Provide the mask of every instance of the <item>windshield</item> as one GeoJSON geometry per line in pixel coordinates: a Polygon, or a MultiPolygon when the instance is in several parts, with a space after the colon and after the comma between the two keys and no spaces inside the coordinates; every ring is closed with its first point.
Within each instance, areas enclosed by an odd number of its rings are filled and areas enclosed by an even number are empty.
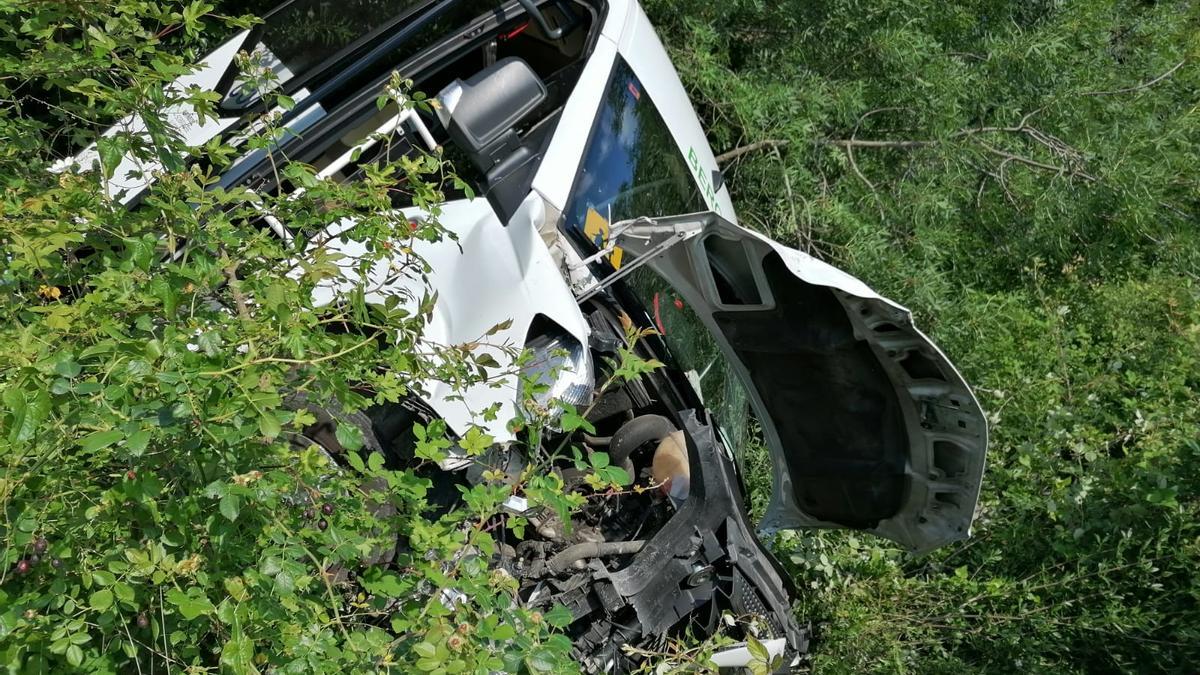
{"type": "MultiPolygon", "coordinates": [[[[608,224],[631,218],[675,215],[705,211],[706,205],[673,137],[642,84],[627,64],[619,58],[608,86],[564,213],[564,227],[598,248],[608,239],[608,224]]],[[[621,255],[615,254],[610,260],[615,268],[621,266],[621,255]]]]}
{"type": "Polygon", "coordinates": [[[709,329],[691,308],[676,294],[671,285],[646,265],[632,272],[626,279],[627,286],[648,313],[655,329],[669,350],[672,365],[686,374],[693,387],[716,419],[732,449],[739,452],[744,446],[751,426],[748,394],[709,329]]]}

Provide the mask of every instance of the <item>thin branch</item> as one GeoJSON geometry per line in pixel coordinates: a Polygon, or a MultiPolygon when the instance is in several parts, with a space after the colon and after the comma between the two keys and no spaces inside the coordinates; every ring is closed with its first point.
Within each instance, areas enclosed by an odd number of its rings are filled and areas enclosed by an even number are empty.
{"type": "Polygon", "coordinates": [[[941,141],[931,140],[872,140],[852,138],[850,139],[827,139],[819,142],[824,144],[839,147],[844,149],[849,148],[899,148],[903,149],[936,146],[941,141]]]}
{"type": "Polygon", "coordinates": [[[752,143],[730,150],[719,155],[715,158],[718,165],[724,164],[739,158],[744,155],[766,149],[785,147],[791,143],[787,140],[777,139],[770,139],[752,143]]]}
{"type": "Polygon", "coordinates": [[[950,51],[946,53],[950,56],[954,56],[971,59],[982,62],[986,62],[990,61],[990,54],[982,55],[969,52],[950,51]]]}
{"type": "MultiPolygon", "coordinates": [[[[848,162],[855,173],[867,186],[871,193],[880,212],[881,220],[884,220],[884,209],[876,187],[860,169],[855,158],[852,145],[848,145],[843,148],[847,155],[848,162]]],[[[850,140],[852,143],[858,140],[857,135],[863,123],[869,118],[880,113],[899,110],[902,108],[886,107],[871,110],[863,114],[857,121],[851,134],[850,140]]]]}
{"type": "Polygon", "coordinates": [[[1114,90],[1104,91],[1082,92],[1080,96],[1099,96],[1131,93],[1143,90],[1152,87],[1166,79],[1172,75],[1186,63],[1186,58],[1178,63],[1161,75],[1151,80],[1136,86],[1114,90]]]}
{"type": "Polygon", "coordinates": [[[1050,171],[1062,175],[1077,176],[1091,182],[1098,182],[1097,178],[1085,172],[1067,167],[1047,164],[1025,157],[1013,154],[986,144],[981,141],[980,144],[990,152],[1002,158],[1032,167],[1050,171]]]}
{"type": "Polygon", "coordinates": [[[239,317],[244,320],[249,321],[251,317],[247,302],[244,294],[241,289],[240,283],[237,274],[240,263],[232,262],[222,270],[227,280],[227,285],[229,288],[237,309],[239,317]]]}
{"type": "Polygon", "coordinates": [[[268,363],[273,363],[295,365],[312,365],[339,358],[368,345],[379,339],[381,333],[374,333],[362,341],[338,352],[311,359],[298,359],[275,357],[265,357],[251,360],[220,371],[212,371],[200,372],[201,375],[213,377],[224,376],[257,365],[268,363]]]}
{"type": "MultiPolygon", "coordinates": [[[[802,225],[796,213],[795,198],[786,164],[783,160],[782,155],[776,147],[772,152],[781,165],[781,170],[787,195],[787,202],[790,210],[792,222],[797,229],[801,249],[807,253],[811,248],[811,223],[806,219],[802,225]]],[[[804,200],[806,213],[808,212],[808,201],[801,196],[800,198],[804,200]]]]}

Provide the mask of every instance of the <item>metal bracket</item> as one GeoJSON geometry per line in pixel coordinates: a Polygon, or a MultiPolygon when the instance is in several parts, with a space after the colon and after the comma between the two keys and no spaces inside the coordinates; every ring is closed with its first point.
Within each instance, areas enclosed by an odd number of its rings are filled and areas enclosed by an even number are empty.
{"type": "Polygon", "coordinates": [[[711,212],[666,218],[652,218],[644,217],[618,222],[612,226],[608,241],[601,250],[570,267],[572,271],[585,269],[612,254],[618,247],[629,253],[629,261],[609,275],[576,290],[577,301],[581,302],[598,294],[673,247],[701,234],[714,218],[711,212]]]}

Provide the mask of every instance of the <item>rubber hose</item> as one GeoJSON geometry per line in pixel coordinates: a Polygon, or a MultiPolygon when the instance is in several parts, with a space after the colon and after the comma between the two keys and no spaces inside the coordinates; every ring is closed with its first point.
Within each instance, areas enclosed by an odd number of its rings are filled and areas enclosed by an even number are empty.
{"type": "Polygon", "coordinates": [[[621,426],[613,436],[609,448],[609,456],[612,464],[620,466],[624,464],[636,449],[651,441],[660,441],[677,430],[673,423],[663,416],[650,414],[637,417],[621,426]]]}
{"type": "Polygon", "coordinates": [[[633,407],[633,402],[628,393],[622,390],[615,390],[604,394],[593,404],[586,415],[586,419],[593,424],[607,419],[616,415],[630,411],[633,407]]]}
{"type": "Polygon", "coordinates": [[[601,557],[632,554],[641,551],[645,544],[645,539],[625,542],[597,542],[576,544],[565,549],[551,558],[547,565],[548,571],[553,574],[558,574],[564,572],[574,563],[580,560],[601,557]]]}

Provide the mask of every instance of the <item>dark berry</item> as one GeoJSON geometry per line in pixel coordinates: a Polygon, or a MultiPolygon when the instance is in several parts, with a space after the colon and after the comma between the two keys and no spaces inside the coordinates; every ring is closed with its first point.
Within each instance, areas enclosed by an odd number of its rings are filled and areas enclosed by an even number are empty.
{"type": "Polygon", "coordinates": [[[53,568],[57,570],[63,568],[63,561],[58,558],[53,558],[50,563],[53,568]]]}
{"type": "Polygon", "coordinates": [[[328,516],[333,514],[334,510],[334,506],[330,503],[325,503],[321,508],[323,514],[328,516]]]}
{"type": "Polygon", "coordinates": [[[147,628],[149,625],[149,620],[147,614],[144,612],[142,612],[137,615],[136,620],[137,626],[140,628],[147,628]]]}
{"type": "Polygon", "coordinates": [[[32,570],[32,565],[29,560],[24,559],[19,561],[16,565],[16,570],[17,574],[22,575],[28,574],[32,570]]]}
{"type": "Polygon", "coordinates": [[[41,560],[40,556],[35,553],[31,555],[28,559],[31,565],[35,565],[39,564],[41,560]]]}
{"type": "Polygon", "coordinates": [[[327,521],[324,519],[320,519],[317,524],[319,530],[323,531],[327,529],[328,525],[327,521]]]}
{"type": "Polygon", "coordinates": [[[313,509],[309,508],[304,510],[302,515],[305,520],[310,520],[314,517],[315,513],[314,513],[313,509]]]}
{"type": "Polygon", "coordinates": [[[43,537],[38,537],[34,542],[33,546],[33,550],[38,554],[42,554],[47,550],[48,546],[48,541],[43,537]]]}

